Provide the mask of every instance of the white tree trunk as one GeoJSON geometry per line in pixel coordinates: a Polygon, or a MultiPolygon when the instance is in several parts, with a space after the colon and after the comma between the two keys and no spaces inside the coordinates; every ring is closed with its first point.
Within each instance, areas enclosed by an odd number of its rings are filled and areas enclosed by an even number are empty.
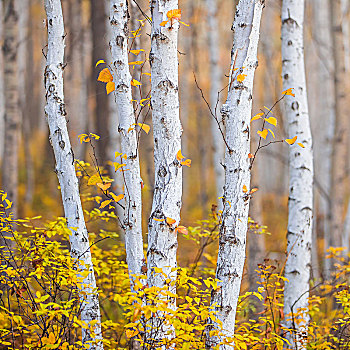
{"type": "Polygon", "coordinates": [[[89,273],[81,285],[81,292],[80,297],[82,305],[81,319],[88,324],[94,320],[98,321],[94,328],[95,336],[86,328],[82,328],[82,342],[90,349],[103,349],[100,321],[100,313],[98,296],[92,262],[88,234],[85,223],[79,192],[78,182],[75,171],[74,158],[68,134],[63,90],[64,46],[65,35],[61,3],[60,0],[45,0],[45,8],[47,17],[48,37],[47,65],[45,69],[46,104],[45,111],[50,131],[50,140],[53,148],[56,161],[56,171],[61,189],[62,198],[67,225],[71,229],[70,242],[72,257],[83,261],[84,265],[80,266],[81,270],[89,269],[89,273]]]}
{"type": "Polygon", "coordinates": [[[142,224],[142,200],[141,196],[142,182],[140,175],[139,155],[136,129],[128,130],[135,122],[134,110],[132,105],[131,78],[128,62],[128,17],[126,0],[110,0],[110,23],[112,27],[112,34],[110,44],[113,63],[112,64],[115,87],[115,98],[119,119],[119,130],[121,145],[121,152],[127,155],[126,164],[124,175],[125,197],[125,213],[124,218],[125,240],[128,267],[130,273],[138,276],[142,274],[141,268],[145,263],[143,251],[142,224]]]}
{"type": "MultiPolygon", "coordinates": [[[[313,189],[313,164],[312,141],[309,119],[305,76],[303,42],[304,0],[283,0],[282,11],[282,66],[283,90],[294,88],[295,97],[291,96],[285,96],[285,109],[287,118],[289,138],[298,137],[297,142],[289,148],[289,212],[287,242],[287,260],[285,268],[285,276],[289,281],[285,283],[284,300],[284,311],[285,315],[297,312],[299,308],[308,308],[308,304],[312,240],[313,189]],[[302,143],[306,148],[300,147],[297,143],[302,143]]],[[[287,334],[287,338],[293,345],[286,348],[300,348],[300,336],[302,331],[307,331],[308,317],[307,312],[302,315],[303,321],[298,317],[300,323],[292,321],[285,322],[287,327],[296,331],[296,335],[287,334]]]]}
{"type": "Polygon", "coordinates": [[[207,342],[206,347],[211,349],[219,344],[221,349],[230,349],[232,345],[226,345],[222,343],[225,337],[232,337],[234,333],[236,311],[245,259],[247,226],[249,205],[249,195],[242,190],[245,185],[249,192],[250,182],[250,161],[248,157],[250,150],[250,124],[252,105],[252,95],[254,75],[257,64],[257,52],[261,18],[264,1],[258,0],[241,0],[238,5],[233,25],[234,37],[233,47],[231,53],[231,73],[227,101],[222,107],[222,113],[226,121],[226,141],[230,149],[226,149],[225,158],[225,183],[223,221],[220,231],[218,259],[216,273],[216,278],[220,280],[218,289],[213,291],[211,303],[217,313],[217,317],[222,323],[222,336],[210,336],[210,330],[220,330],[219,324],[213,321],[207,328],[207,342]],[[241,83],[237,81],[236,76],[241,72],[246,75],[245,80],[241,83]],[[240,69],[236,72],[234,68],[240,69]]]}
{"type": "MultiPolygon", "coordinates": [[[[219,23],[218,25],[217,14],[218,10],[217,5],[217,0],[207,0],[207,8],[209,49],[210,63],[210,105],[213,113],[220,111],[220,101],[218,101],[218,94],[221,89],[221,79],[222,75],[219,62],[220,56],[219,23]]],[[[213,142],[213,159],[216,181],[216,197],[222,197],[225,179],[224,175],[223,160],[225,151],[223,137],[214,118],[211,118],[211,127],[213,142]]],[[[220,128],[224,129],[224,125],[222,123],[220,128]]],[[[223,203],[220,199],[218,203],[223,203]]]]}
{"type": "Polygon", "coordinates": [[[18,158],[20,138],[20,127],[19,90],[17,59],[18,33],[18,14],[15,0],[4,0],[4,40],[2,49],[4,57],[4,90],[5,100],[4,149],[2,167],[2,185],[4,189],[8,194],[8,197],[13,203],[11,210],[16,218],[17,215],[18,201],[18,158]]]}
{"type": "MultiPolygon", "coordinates": [[[[152,88],[151,95],[153,129],[154,139],[155,185],[151,215],[149,219],[148,252],[148,286],[164,287],[175,293],[176,266],[177,267],[176,255],[178,243],[175,227],[179,224],[182,192],[182,167],[177,157],[177,153],[181,148],[181,139],[182,129],[179,116],[178,81],[178,61],[177,52],[178,24],[176,20],[168,22],[164,27],[160,26],[161,22],[168,20],[167,15],[168,11],[178,9],[178,0],[151,0],[152,19],[151,50],[150,56],[152,88]],[[162,274],[155,271],[155,268],[162,269],[163,273],[170,279],[171,283],[166,283],[162,274]],[[167,217],[176,220],[174,224],[170,225],[165,221],[167,217]]],[[[166,324],[159,325],[163,321],[161,316],[153,319],[154,333],[149,335],[159,341],[172,335],[164,335],[169,329],[166,324]]],[[[171,301],[168,307],[175,308],[177,302],[171,301]]]]}

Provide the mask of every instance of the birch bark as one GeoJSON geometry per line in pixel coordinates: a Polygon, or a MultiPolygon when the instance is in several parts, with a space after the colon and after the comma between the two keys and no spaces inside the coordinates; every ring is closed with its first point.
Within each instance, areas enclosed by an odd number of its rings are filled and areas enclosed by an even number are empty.
{"type": "Polygon", "coordinates": [[[222,322],[221,334],[215,335],[215,331],[220,331],[220,324],[212,320],[207,328],[207,337],[206,348],[211,349],[219,345],[219,349],[231,349],[234,332],[237,303],[239,295],[245,259],[246,241],[249,203],[249,195],[243,191],[243,186],[250,187],[250,162],[248,156],[250,149],[250,124],[252,104],[252,94],[254,75],[257,64],[257,52],[261,18],[264,1],[260,0],[242,0],[238,3],[233,25],[234,37],[233,47],[231,53],[231,71],[227,101],[221,108],[222,114],[226,121],[226,140],[228,147],[225,154],[225,182],[223,220],[220,230],[218,259],[216,273],[219,288],[212,292],[212,298],[211,303],[213,308],[217,313],[218,320],[222,322]],[[244,82],[238,82],[236,77],[240,72],[246,75],[244,82]],[[238,71],[233,70],[238,67],[238,71]]]}
{"type": "Polygon", "coordinates": [[[100,313],[97,290],[91,256],[88,234],[85,223],[79,192],[78,182],[75,171],[73,154],[68,134],[63,90],[64,48],[64,41],[65,35],[61,3],[60,0],[45,0],[45,8],[47,17],[48,39],[47,64],[45,70],[46,105],[45,110],[50,131],[50,140],[53,148],[56,161],[56,171],[61,189],[62,198],[67,225],[71,229],[70,241],[72,258],[84,261],[80,267],[83,271],[88,269],[89,273],[84,279],[81,285],[81,292],[80,297],[82,305],[81,320],[87,323],[87,327],[82,329],[82,342],[89,349],[103,350],[100,320],[100,313]],[[97,320],[93,334],[89,331],[89,322],[97,320]]]}
{"type": "Polygon", "coordinates": [[[313,164],[312,141],[309,119],[305,76],[303,38],[304,6],[304,0],[283,0],[282,11],[282,66],[283,90],[294,88],[295,97],[286,95],[285,100],[285,110],[287,119],[289,138],[298,137],[297,142],[301,142],[306,148],[302,148],[296,143],[289,148],[289,211],[287,241],[287,260],[285,268],[285,277],[289,280],[285,283],[284,300],[284,315],[295,313],[287,318],[285,325],[294,332],[287,334],[287,339],[293,344],[287,348],[304,348],[300,341],[302,332],[307,332],[308,316],[306,312],[296,318],[294,314],[301,308],[308,308],[308,304],[311,256],[313,200],[313,164]]]}
{"type": "Polygon", "coordinates": [[[17,216],[18,200],[17,202],[18,190],[18,158],[20,135],[20,115],[19,102],[17,57],[18,35],[18,21],[19,17],[15,0],[4,0],[4,40],[2,49],[4,57],[4,85],[5,105],[4,128],[4,150],[2,166],[2,186],[7,193],[9,199],[13,202],[12,211],[15,217],[17,216]]]}
{"type": "Polygon", "coordinates": [[[1,162],[3,158],[4,148],[4,130],[5,126],[4,119],[5,109],[4,86],[4,68],[3,49],[4,28],[3,5],[2,1],[0,4],[0,39],[0,53],[0,162],[1,162]]]}
{"type": "MultiPolygon", "coordinates": [[[[161,22],[168,20],[167,12],[178,8],[178,0],[151,0],[152,19],[151,50],[149,58],[151,66],[151,96],[154,143],[155,185],[152,208],[148,227],[149,231],[147,256],[148,260],[148,283],[150,287],[155,286],[175,293],[176,268],[177,266],[176,255],[178,243],[175,227],[179,224],[182,192],[182,167],[176,156],[181,147],[181,139],[182,129],[179,116],[177,40],[179,23],[175,20],[168,21],[164,27],[160,26],[161,22]],[[157,267],[170,279],[170,283],[166,283],[162,273],[157,272],[157,267]],[[166,221],[167,216],[177,221],[170,226],[166,221]]],[[[161,316],[151,319],[154,331],[149,336],[157,342],[172,336],[171,332],[161,316]]],[[[173,309],[177,306],[175,301],[171,300],[168,307],[173,309]]]]}
{"type": "MultiPolygon", "coordinates": [[[[126,0],[110,0],[110,22],[112,29],[112,34],[110,44],[112,59],[112,66],[115,85],[115,98],[119,119],[119,125],[118,129],[120,136],[122,154],[123,153],[127,154],[126,165],[127,171],[124,172],[125,197],[125,214],[124,218],[125,240],[128,267],[130,275],[134,274],[138,276],[142,274],[141,268],[145,263],[143,251],[142,224],[142,217],[141,188],[142,182],[140,174],[139,155],[136,129],[128,131],[135,123],[134,109],[132,104],[131,79],[128,62],[128,13],[126,0]]],[[[134,278],[131,275],[131,281],[133,285],[134,278]]]]}
{"type": "MultiPolygon", "coordinates": [[[[219,61],[220,56],[219,37],[219,27],[217,17],[217,0],[207,0],[208,35],[209,43],[210,67],[210,103],[213,113],[220,108],[220,102],[218,99],[218,94],[221,89],[221,75],[222,77],[219,61]]],[[[211,117],[211,129],[213,141],[213,159],[216,181],[216,193],[217,197],[221,197],[223,193],[223,189],[225,180],[224,174],[223,161],[225,151],[224,142],[216,121],[211,117]]],[[[223,129],[223,124],[220,125],[223,129]]]]}

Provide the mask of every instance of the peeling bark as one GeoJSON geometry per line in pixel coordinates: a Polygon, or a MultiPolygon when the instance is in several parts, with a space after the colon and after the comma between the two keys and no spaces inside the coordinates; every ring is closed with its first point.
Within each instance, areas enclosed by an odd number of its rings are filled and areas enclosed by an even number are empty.
{"type": "Polygon", "coordinates": [[[250,187],[250,162],[248,156],[250,149],[250,124],[252,105],[252,95],[254,75],[257,64],[257,52],[261,18],[264,1],[260,0],[241,0],[237,6],[236,13],[233,25],[234,37],[233,47],[231,53],[231,71],[227,101],[221,108],[222,114],[226,121],[226,140],[228,147],[225,154],[225,182],[223,220],[220,230],[218,259],[216,273],[219,288],[212,292],[211,304],[217,315],[218,320],[222,322],[222,330],[218,323],[212,320],[207,328],[207,335],[206,348],[211,349],[218,345],[220,349],[232,349],[237,303],[239,295],[245,259],[247,226],[249,205],[249,195],[243,191],[243,186],[250,187]],[[246,75],[244,82],[238,82],[235,76],[241,72],[246,75]],[[222,331],[221,335],[209,335],[213,330],[222,331]],[[225,339],[231,344],[225,344],[225,339]],[[238,71],[233,69],[238,67],[238,71]]]}
{"type": "Polygon", "coordinates": [[[92,321],[98,321],[94,327],[94,336],[87,327],[82,329],[82,343],[90,350],[102,350],[103,346],[101,341],[102,337],[101,331],[99,302],[90,249],[89,239],[80,198],[78,182],[75,171],[74,156],[71,146],[67,128],[66,114],[63,89],[64,51],[65,34],[63,20],[62,9],[60,0],[45,0],[45,8],[47,17],[48,37],[47,63],[44,76],[46,92],[46,103],[45,110],[50,131],[50,141],[53,148],[56,161],[56,171],[59,182],[67,225],[71,231],[70,240],[71,256],[84,262],[78,267],[83,271],[88,269],[89,273],[84,279],[81,286],[80,300],[82,304],[81,315],[81,320],[88,324],[92,321]]]}
{"type": "Polygon", "coordinates": [[[304,11],[304,0],[283,0],[282,11],[282,66],[283,90],[294,88],[295,97],[287,95],[284,100],[287,120],[289,137],[298,136],[297,142],[289,148],[289,202],[288,207],[289,211],[287,241],[287,260],[285,268],[285,277],[289,280],[285,282],[284,301],[284,312],[286,316],[285,326],[291,329],[294,333],[288,333],[286,337],[292,345],[287,347],[303,348],[300,341],[303,332],[307,332],[307,326],[309,318],[306,312],[299,316],[297,323],[295,315],[300,308],[308,308],[308,302],[311,259],[312,234],[313,196],[313,162],[312,141],[308,109],[304,60],[303,33],[304,11]],[[305,148],[301,148],[297,143],[303,143],[305,148]]]}

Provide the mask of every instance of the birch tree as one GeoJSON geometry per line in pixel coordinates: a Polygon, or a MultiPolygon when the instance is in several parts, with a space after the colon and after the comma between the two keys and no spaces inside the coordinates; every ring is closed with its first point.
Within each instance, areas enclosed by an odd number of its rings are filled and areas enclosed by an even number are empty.
{"type": "Polygon", "coordinates": [[[89,349],[103,350],[100,320],[100,313],[98,297],[90,249],[89,239],[80,198],[78,182],[75,171],[74,158],[67,129],[66,113],[65,109],[63,87],[64,51],[64,43],[65,35],[61,3],[60,0],[45,0],[45,8],[47,17],[48,39],[47,62],[44,77],[46,93],[46,104],[45,108],[50,132],[50,138],[56,161],[56,172],[60,186],[65,216],[67,224],[71,231],[70,239],[71,257],[83,262],[79,264],[79,276],[82,280],[80,298],[82,304],[81,313],[81,320],[87,324],[82,330],[82,342],[89,349]],[[98,321],[93,327],[93,333],[88,329],[91,321],[98,321]],[[82,279],[82,275],[88,271],[88,275],[82,279]]]}
{"type": "Polygon", "coordinates": [[[2,166],[2,183],[3,187],[7,193],[9,199],[13,202],[12,211],[15,217],[17,216],[18,177],[18,157],[20,137],[20,115],[18,85],[17,49],[18,43],[18,14],[15,0],[4,0],[4,40],[2,49],[4,57],[4,94],[5,100],[4,133],[4,150],[2,166]]]}
{"type": "MultiPolygon", "coordinates": [[[[210,66],[210,103],[213,113],[220,109],[218,94],[221,89],[221,71],[219,61],[220,54],[219,43],[219,27],[217,19],[217,15],[218,9],[216,0],[207,0],[208,20],[208,34],[209,44],[210,66]]],[[[212,117],[211,122],[211,127],[213,142],[213,158],[216,181],[216,193],[217,197],[221,197],[223,193],[224,180],[224,169],[222,165],[224,154],[225,153],[224,144],[221,133],[218,127],[216,120],[212,117]]],[[[220,125],[223,129],[223,124],[220,125]]]]}
{"type": "MultiPolygon", "coordinates": [[[[126,154],[127,158],[125,162],[127,171],[123,173],[125,184],[125,212],[124,219],[125,239],[127,262],[130,274],[140,276],[142,267],[145,263],[143,251],[142,224],[142,209],[141,196],[142,182],[140,174],[139,155],[138,149],[137,134],[135,127],[135,117],[132,103],[131,78],[128,62],[128,17],[126,0],[110,0],[110,22],[112,30],[111,37],[110,46],[112,58],[112,66],[115,85],[115,98],[119,119],[118,131],[119,130],[122,153],[126,154]]],[[[133,276],[130,281],[134,281],[133,276]]]]}
{"type": "MultiPolygon", "coordinates": [[[[182,129],[179,116],[177,40],[179,23],[174,19],[169,20],[168,16],[169,11],[178,9],[178,0],[151,0],[152,21],[151,44],[151,52],[149,58],[151,66],[151,98],[154,144],[155,184],[151,214],[148,226],[148,248],[147,252],[148,264],[148,283],[150,287],[164,288],[175,294],[176,267],[177,267],[176,255],[178,243],[175,227],[179,224],[182,192],[182,167],[177,155],[181,148],[181,139],[182,129]],[[165,274],[170,281],[166,282],[165,274]],[[172,223],[167,218],[171,219],[176,222],[172,223]],[[158,269],[163,270],[160,274],[158,269]]],[[[169,329],[160,315],[151,320],[154,331],[150,336],[157,342],[171,336],[169,329]]],[[[175,309],[176,303],[171,300],[168,307],[175,309]]]]}
{"type": "Polygon", "coordinates": [[[302,143],[304,149],[296,143],[289,148],[289,202],[288,207],[289,211],[287,241],[287,260],[285,268],[285,277],[289,280],[285,281],[284,302],[284,312],[286,316],[285,326],[296,332],[287,334],[287,338],[291,343],[293,348],[301,348],[300,337],[302,332],[307,331],[308,315],[304,312],[296,319],[295,313],[301,308],[308,309],[308,304],[311,256],[312,232],[313,197],[313,164],[312,141],[309,119],[304,62],[303,35],[304,11],[304,0],[283,0],[282,11],[282,73],[284,90],[294,88],[295,96],[285,95],[285,109],[288,126],[289,138],[297,137],[297,142],[302,143]]]}
{"type": "MultiPolygon", "coordinates": [[[[4,88],[4,70],[3,49],[2,51],[3,44],[4,43],[0,42],[0,160],[1,162],[3,157],[4,143],[4,117],[5,109],[4,88]]],[[[3,4],[4,3],[0,2],[0,38],[3,38],[4,32],[4,27],[3,8],[3,4]]]]}
{"type": "Polygon", "coordinates": [[[232,348],[232,339],[234,332],[237,303],[239,295],[245,259],[247,226],[249,205],[249,197],[248,193],[250,185],[250,162],[248,156],[250,152],[250,124],[252,105],[252,94],[254,75],[257,64],[257,52],[261,18],[264,1],[260,0],[242,0],[238,3],[233,25],[234,37],[233,47],[231,53],[231,65],[228,94],[226,102],[221,109],[223,117],[226,121],[226,138],[227,146],[225,154],[225,176],[224,207],[219,239],[219,248],[216,272],[216,277],[219,281],[217,289],[212,292],[211,303],[217,314],[217,318],[222,324],[221,334],[217,335],[213,331],[220,331],[220,323],[212,320],[207,329],[207,337],[206,348],[211,349],[219,345],[220,350],[232,348]],[[237,79],[239,73],[243,79],[237,79]]]}

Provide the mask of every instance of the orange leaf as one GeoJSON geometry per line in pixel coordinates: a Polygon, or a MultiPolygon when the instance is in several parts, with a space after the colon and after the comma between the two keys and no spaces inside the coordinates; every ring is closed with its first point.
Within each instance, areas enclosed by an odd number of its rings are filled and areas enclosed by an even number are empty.
{"type": "Polygon", "coordinates": [[[160,26],[164,27],[168,22],[168,20],[166,21],[162,21],[160,24],[160,26]]]}
{"type": "Polygon", "coordinates": [[[141,128],[142,129],[148,134],[150,130],[150,126],[146,124],[142,123],[138,123],[138,124],[141,128]]]}
{"type": "Polygon", "coordinates": [[[285,139],[285,142],[289,144],[289,145],[293,145],[297,139],[297,136],[295,136],[291,139],[285,139]]]}
{"type": "Polygon", "coordinates": [[[257,131],[257,134],[264,139],[266,139],[266,138],[268,134],[268,130],[264,129],[266,130],[261,131],[257,131]]]}
{"type": "Polygon", "coordinates": [[[248,155],[248,159],[249,157],[250,159],[255,157],[254,156],[252,153],[249,153],[248,155]]]}
{"type": "Polygon", "coordinates": [[[108,82],[106,85],[106,89],[107,95],[114,91],[115,91],[115,83],[113,82],[108,82]]]}
{"type": "Polygon", "coordinates": [[[245,74],[239,74],[237,77],[237,81],[240,83],[244,81],[247,75],[245,74]]]}
{"type": "Polygon", "coordinates": [[[100,72],[98,77],[98,81],[104,82],[106,83],[111,82],[113,81],[113,77],[108,68],[105,68],[100,72]]]}
{"type": "Polygon", "coordinates": [[[163,222],[165,220],[163,219],[154,218],[152,219],[159,222],[163,222]]]}
{"type": "Polygon", "coordinates": [[[168,218],[167,216],[166,221],[168,225],[172,225],[177,222],[176,221],[176,220],[169,217],[168,218]]]}
{"type": "Polygon", "coordinates": [[[167,12],[167,17],[170,19],[176,19],[180,20],[181,18],[181,9],[174,9],[167,12]]]}
{"type": "Polygon", "coordinates": [[[177,232],[184,234],[188,234],[188,231],[186,227],[184,226],[179,226],[174,230],[177,232]]]}
{"type": "Polygon", "coordinates": [[[96,185],[101,189],[104,191],[105,191],[109,188],[111,187],[111,183],[104,183],[106,184],[102,183],[97,183],[96,185]]]}
{"type": "Polygon", "coordinates": [[[181,150],[181,149],[177,152],[176,156],[177,160],[181,161],[183,158],[186,158],[182,155],[181,150]]]}
{"type": "Polygon", "coordinates": [[[245,194],[246,192],[247,194],[248,190],[246,185],[243,185],[243,189],[242,189],[245,194]]]}
{"type": "Polygon", "coordinates": [[[115,202],[119,202],[120,200],[124,198],[124,194],[116,195],[112,192],[110,192],[110,194],[115,202]]]}
{"type": "Polygon", "coordinates": [[[284,95],[289,95],[293,97],[295,97],[295,94],[293,92],[294,88],[290,88],[282,92],[284,95]]]}
{"type": "Polygon", "coordinates": [[[305,147],[302,143],[298,143],[299,146],[303,148],[305,148],[305,147]]]}
{"type": "Polygon", "coordinates": [[[191,159],[186,159],[186,160],[181,162],[181,165],[191,167],[191,159]]]}
{"type": "Polygon", "coordinates": [[[250,194],[252,194],[256,192],[257,190],[258,192],[258,188],[253,188],[250,192],[250,194]]]}

